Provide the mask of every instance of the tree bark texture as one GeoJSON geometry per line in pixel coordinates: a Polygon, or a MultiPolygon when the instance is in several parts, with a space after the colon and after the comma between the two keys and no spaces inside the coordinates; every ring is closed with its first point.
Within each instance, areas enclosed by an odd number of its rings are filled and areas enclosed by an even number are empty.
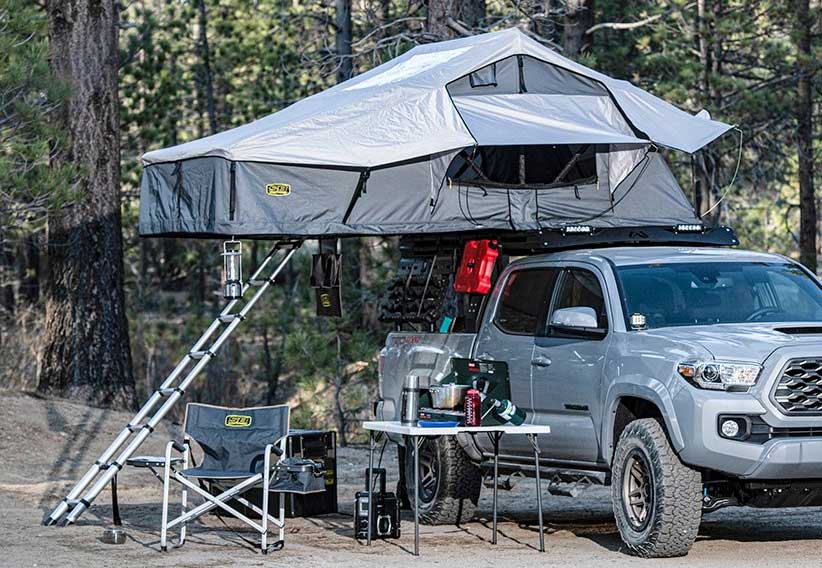
{"type": "Polygon", "coordinates": [[[809,0],[796,0],[795,15],[795,36],[797,40],[797,103],[796,107],[798,164],[800,201],[800,261],[815,273],[817,269],[817,210],[814,183],[813,127],[813,79],[812,75],[815,64],[812,51],[812,25],[814,21],[811,17],[809,0]]]}
{"type": "Polygon", "coordinates": [[[118,74],[118,13],[115,0],[50,0],[47,5],[52,68],[57,77],[72,86],[73,91],[57,117],[69,137],[68,151],[53,158],[53,163],[72,162],[82,169],[75,181],[80,194],[73,205],[51,216],[48,222],[48,270],[45,303],[44,351],[39,387],[40,392],[62,395],[104,406],[130,407],[134,405],[135,391],[124,297],[120,197],[118,74]]]}
{"type": "Polygon", "coordinates": [[[586,31],[594,25],[594,0],[567,0],[564,23],[564,43],[563,47],[565,56],[573,58],[590,49],[593,38],[593,34],[586,34],[586,31]]]}
{"type": "Polygon", "coordinates": [[[335,26],[336,32],[335,36],[336,54],[338,59],[337,78],[337,84],[351,78],[353,69],[352,60],[352,30],[351,7],[351,0],[336,0],[335,5],[336,10],[335,17],[335,26]]]}
{"type": "Polygon", "coordinates": [[[486,0],[428,0],[428,5],[426,25],[426,31],[440,39],[450,39],[458,36],[455,29],[449,25],[449,20],[454,20],[470,28],[479,26],[483,21],[486,15],[486,0]]]}

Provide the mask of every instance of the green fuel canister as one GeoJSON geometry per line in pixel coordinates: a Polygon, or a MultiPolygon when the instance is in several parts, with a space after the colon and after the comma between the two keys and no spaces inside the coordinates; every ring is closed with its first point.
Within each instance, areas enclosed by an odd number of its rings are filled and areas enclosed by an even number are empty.
{"type": "Polygon", "coordinates": [[[527,416],[525,411],[520,409],[510,400],[494,400],[495,409],[495,413],[502,423],[509,423],[518,426],[523,424],[527,416]]]}

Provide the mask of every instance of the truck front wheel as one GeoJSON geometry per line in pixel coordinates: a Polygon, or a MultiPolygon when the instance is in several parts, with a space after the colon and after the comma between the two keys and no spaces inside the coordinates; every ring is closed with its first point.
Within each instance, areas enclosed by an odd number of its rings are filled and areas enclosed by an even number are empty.
{"type": "Polygon", "coordinates": [[[612,470],[612,498],[616,523],[622,538],[630,551],[639,556],[650,558],[676,557],[686,555],[696,538],[701,520],[701,474],[682,463],[671,447],[662,425],[655,419],[648,418],[630,422],[621,435],[614,454],[612,470]]]}
{"type": "MultiPolygon", "coordinates": [[[[479,498],[482,482],[480,468],[468,457],[454,436],[441,436],[437,438],[424,438],[420,447],[420,518],[422,523],[432,525],[459,524],[472,518],[479,498]]],[[[414,481],[414,447],[409,443],[406,447],[404,469],[408,500],[413,508],[415,498],[414,481]]]]}

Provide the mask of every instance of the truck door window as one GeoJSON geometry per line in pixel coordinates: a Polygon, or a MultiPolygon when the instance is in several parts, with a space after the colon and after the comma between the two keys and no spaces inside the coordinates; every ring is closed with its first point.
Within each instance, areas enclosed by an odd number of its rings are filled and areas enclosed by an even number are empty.
{"type": "Polygon", "coordinates": [[[512,272],[506,282],[500,298],[494,321],[497,326],[506,333],[522,335],[536,335],[540,319],[550,301],[559,270],[551,268],[538,268],[534,269],[523,269],[512,272]]]}
{"type": "Polygon", "coordinates": [[[598,329],[608,329],[607,313],[602,289],[596,276],[591,271],[582,269],[573,268],[568,270],[562,281],[553,310],[572,307],[591,307],[597,315],[598,329]]]}

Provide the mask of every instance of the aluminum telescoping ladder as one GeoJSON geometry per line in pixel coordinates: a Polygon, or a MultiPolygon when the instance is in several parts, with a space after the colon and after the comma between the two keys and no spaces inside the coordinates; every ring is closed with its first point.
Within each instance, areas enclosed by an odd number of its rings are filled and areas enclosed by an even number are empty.
{"type": "Polygon", "coordinates": [[[220,347],[242,321],[289,261],[300,245],[301,241],[280,241],[272,249],[249,280],[243,286],[243,293],[256,286],[256,291],[237,313],[233,311],[242,300],[231,300],[164,381],[154,392],[143,406],[63,500],[43,521],[43,525],[67,525],[76,521],[106,487],[127,461],[154,430],[160,421],[183,395],[185,391],[214,356],[220,347]],[[214,333],[221,329],[220,333],[208,348],[203,348],[214,333]],[[128,446],[112,461],[114,454],[130,439],[128,446]],[[285,253],[278,263],[272,263],[279,250],[285,253]],[[267,278],[261,277],[272,264],[277,264],[267,278]],[[161,406],[152,413],[159,401],[164,401],[161,406]],[[181,381],[177,379],[189,368],[181,381]],[[88,490],[80,496],[91,485],[88,490]]]}

